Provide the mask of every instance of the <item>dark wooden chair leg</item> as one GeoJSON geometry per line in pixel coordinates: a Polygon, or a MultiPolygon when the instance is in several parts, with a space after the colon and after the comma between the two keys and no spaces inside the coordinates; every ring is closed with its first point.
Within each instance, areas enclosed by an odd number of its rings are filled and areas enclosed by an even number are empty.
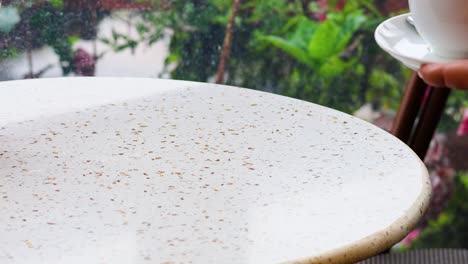
{"type": "Polygon", "coordinates": [[[414,132],[408,144],[423,161],[435,132],[438,124],[445,108],[451,90],[448,88],[431,88],[430,93],[423,111],[420,116],[414,132]]]}
{"type": "MultiPolygon", "coordinates": [[[[428,85],[414,72],[408,84],[395,120],[392,129],[391,133],[410,146],[423,161],[426,154],[437,127],[437,125],[443,113],[451,90],[447,88],[434,88],[430,87],[429,95],[424,105],[422,104],[428,85]],[[416,125],[415,124],[419,113],[419,119],[416,125]]],[[[389,253],[390,249],[382,253],[389,253]]]]}
{"type": "Polygon", "coordinates": [[[414,125],[415,121],[420,110],[422,100],[423,100],[427,86],[421,78],[414,72],[410,80],[409,81],[401,102],[400,108],[394,121],[391,133],[398,138],[404,142],[408,144],[414,125]]]}

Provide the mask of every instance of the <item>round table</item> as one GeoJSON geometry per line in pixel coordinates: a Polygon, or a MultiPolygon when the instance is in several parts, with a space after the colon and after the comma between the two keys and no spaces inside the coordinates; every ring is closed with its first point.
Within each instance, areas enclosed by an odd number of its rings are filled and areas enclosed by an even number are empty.
{"type": "Polygon", "coordinates": [[[415,225],[427,207],[430,194],[430,182],[424,165],[406,145],[384,131],[356,118],[328,108],[281,96],[240,88],[201,83],[166,80],[123,78],[58,78],[0,83],[0,263],[81,263],[344,263],[359,260],[380,252],[403,238],[415,225]]]}

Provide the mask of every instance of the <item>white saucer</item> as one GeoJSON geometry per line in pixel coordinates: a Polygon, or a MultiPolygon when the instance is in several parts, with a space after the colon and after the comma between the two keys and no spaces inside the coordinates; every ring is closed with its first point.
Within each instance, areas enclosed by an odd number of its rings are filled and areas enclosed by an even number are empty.
{"type": "Polygon", "coordinates": [[[418,70],[422,64],[431,63],[441,63],[453,61],[455,59],[452,59],[441,57],[433,53],[428,43],[420,37],[415,28],[407,23],[406,18],[411,14],[403,14],[389,19],[380,24],[375,31],[375,39],[380,47],[408,67],[414,70],[418,70]]]}

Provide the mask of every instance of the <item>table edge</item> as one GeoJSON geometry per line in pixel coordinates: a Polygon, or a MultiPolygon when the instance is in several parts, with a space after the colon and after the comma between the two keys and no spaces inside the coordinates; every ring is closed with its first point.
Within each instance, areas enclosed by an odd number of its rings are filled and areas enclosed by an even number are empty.
{"type": "Polygon", "coordinates": [[[354,263],[369,258],[389,249],[403,239],[418,224],[420,219],[426,212],[429,207],[432,189],[429,173],[421,160],[420,164],[422,175],[422,187],[421,192],[410,208],[406,211],[404,215],[385,228],[353,243],[327,252],[318,256],[312,256],[301,259],[284,262],[283,264],[320,264],[325,263],[329,264],[354,263]]]}

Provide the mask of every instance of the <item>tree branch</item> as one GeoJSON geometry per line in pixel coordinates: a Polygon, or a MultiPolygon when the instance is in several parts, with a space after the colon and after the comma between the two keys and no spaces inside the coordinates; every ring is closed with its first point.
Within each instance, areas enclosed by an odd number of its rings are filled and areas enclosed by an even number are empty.
{"type": "Polygon", "coordinates": [[[224,82],[224,77],[226,65],[228,61],[229,55],[230,55],[233,31],[235,24],[235,19],[237,15],[239,8],[240,4],[240,0],[233,0],[233,4],[231,14],[226,28],[226,32],[223,45],[222,51],[218,68],[217,73],[216,83],[221,84],[224,82]]]}

